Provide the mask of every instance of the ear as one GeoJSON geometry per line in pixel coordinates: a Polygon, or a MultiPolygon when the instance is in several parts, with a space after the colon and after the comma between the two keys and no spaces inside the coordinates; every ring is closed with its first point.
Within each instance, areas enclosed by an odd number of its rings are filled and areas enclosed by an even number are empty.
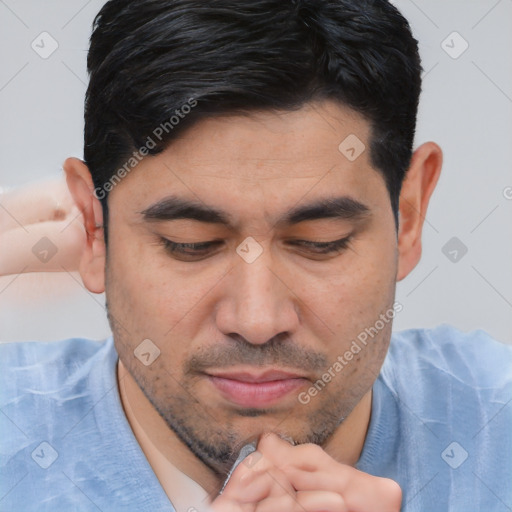
{"type": "Polygon", "coordinates": [[[103,234],[103,215],[100,201],[94,194],[94,186],[90,172],[84,162],[76,158],[67,158],[62,166],[66,174],[67,185],[76,205],[83,215],[84,226],[87,236],[86,245],[80,261],[79,271],[86,288],[93,293],[102,293],[105,289],[105,275],[106,249],[103,234]]]}
{"type": "Polygon", "coordinates": [[[399,223],[398,244],[399,260],[397,276],[397,281],[404,279],[414,268],[420,260],[422,249],[421,240],[422,230],[429,201],[437,183],[441,170],[443,157],[441,148],[433,142],[426,142],[415,150],[401,190],[399,206],[400,216],[399,223]]]}

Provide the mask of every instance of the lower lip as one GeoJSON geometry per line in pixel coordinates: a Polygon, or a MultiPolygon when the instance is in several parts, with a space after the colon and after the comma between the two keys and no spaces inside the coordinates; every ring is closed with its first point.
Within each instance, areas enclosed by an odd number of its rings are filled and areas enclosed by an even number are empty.
{"type": "Polygon", "coordinates": [[[219,377],[209,376],[209,379],[212,383],[226,399],[240,406],[254,408],[272,405],[293,391],[297,390],[305,384],[306,379],[302,378],[294,378],[264,382],[246,382],[219,377]]]}

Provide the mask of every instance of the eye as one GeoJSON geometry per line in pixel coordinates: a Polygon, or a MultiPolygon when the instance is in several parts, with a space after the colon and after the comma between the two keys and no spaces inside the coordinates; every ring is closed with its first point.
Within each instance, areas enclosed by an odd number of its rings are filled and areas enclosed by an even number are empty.
{"type": "MultiPolygon", "coordinates": [[[[223,241],[212,241],[192,243],[179,243],[165,238],[161,238],[161,243],[167,252],[177,259],[184,261],[197,261],[205,258],[212,254],[215,248],[223,244],[223,241]]],[[[352,235],[348,236],[338,240],[326,242],[302,240],[297,240],[289,241],[288,244],[302,248],[308,252],[317,255],[328,255],[334,253],[340,252],[348,247],[352,239],[352,235]]]]}
{"type": "Polygon", "coordinates": [[[308,241],[304,240],[300,240],[289,242],[292,245],[303,247],[317,254],[329,254],[342,251],[348,247],[352,239],[352,235],[348,236],[338,240],[328,242],[308,241]]]}
{"type": "Polygon", "coordinates": [[[194,258],[202,258],[208,255],[212,248],[221,244],[221,241],[213,241],[193,243],[178,243],[165,238],[161,238],[161,242],[168,253],[179,259],[182,257],[187,259],[194,258]]]}

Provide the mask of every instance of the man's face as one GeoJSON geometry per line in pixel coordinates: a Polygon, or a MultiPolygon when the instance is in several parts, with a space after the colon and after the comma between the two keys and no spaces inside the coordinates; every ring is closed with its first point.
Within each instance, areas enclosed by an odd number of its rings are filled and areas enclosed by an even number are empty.
{"type": "Polygon", "coordinates": [[[330,101],[293,112],[232,116],[201,121],[158,156],[146,158],[114,188],[109,197],[109,236],[106,291],[112,330],[121,361],[172,430],[204,462],[212,466],[227,459],[235,445],[272,429],[301,442],[324,443],[372,386],[385,356],[391,333],[391,322],[377,322],[382,314],[392,310],[397,269],[396,227],[384,179],[369,163],[369,124],[351,111],[330,101]],[[159,357],[146,367],[133,353],[148,338],[160,351],[159,357]],[[356,160],[349,147],[340,152],[339,144],[352,134],[365,144],[366,148],[356,160]],[[371,328],[372,335],[364,345],[357,336],[371,328]],[[180,244],[201,244],[197,246],[165,246],[164,239],[180,244]],[[196,208],[216,210],[221,215],[201,214],[196,208]],[[317,393],[308,391],[317,382],[317,393]],[[325,243],[342,240],[331,247],[325,243]]]}

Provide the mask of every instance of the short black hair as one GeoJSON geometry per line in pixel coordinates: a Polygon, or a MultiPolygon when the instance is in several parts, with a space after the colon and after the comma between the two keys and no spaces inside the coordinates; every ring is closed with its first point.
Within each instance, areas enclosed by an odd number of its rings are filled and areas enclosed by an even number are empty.
{"type": "Polygon", "coordinates": [[[371,124],[370,161],[385,179],[397,225],[400,189],[412,155],[422,71],[417,42],[407,21],[394,6],[386,0],[109,0],[94,19],[87,64],[90,78],[85,103],[84,158],[103,208],[106,238],[108,219],[107,193],[145,154],[159,154],[185,129],[204,117],[226,114],[268,110],[279,111],[297,109],[314,100],[331,99],[349,107],[364,117],[371,124]]]}

